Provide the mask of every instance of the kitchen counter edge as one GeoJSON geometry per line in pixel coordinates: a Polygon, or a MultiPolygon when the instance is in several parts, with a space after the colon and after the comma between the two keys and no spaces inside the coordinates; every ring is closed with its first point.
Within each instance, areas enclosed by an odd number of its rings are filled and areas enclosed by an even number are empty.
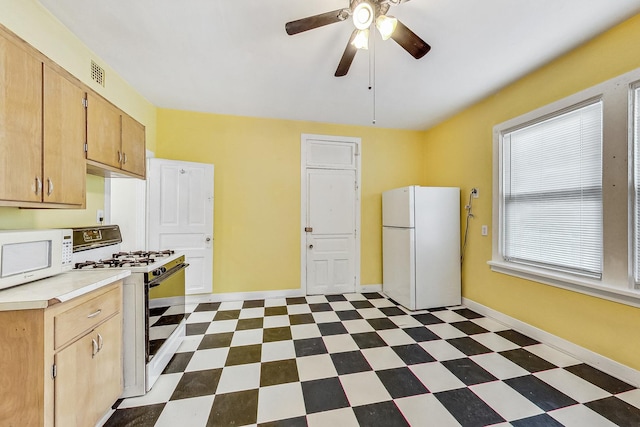
{"type": "Polygon", "coordinates": [[[63,273],[44,279],[6,289],[0,291],[0,311],[43,309],[58,303],[64,302],[88,293],[127,277],[132,273],[128,270],[109,271],[105,270],[81,271],[72,271],[63,273]]]}

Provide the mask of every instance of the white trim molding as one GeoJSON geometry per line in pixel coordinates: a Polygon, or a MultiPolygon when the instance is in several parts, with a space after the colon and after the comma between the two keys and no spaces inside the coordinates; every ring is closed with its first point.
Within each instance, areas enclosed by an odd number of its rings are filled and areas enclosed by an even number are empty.
{"type": "Polygon", "coordinates": [[[548,271],[532,268],[525,265],[496,261],[488,261],[492,271],[564,289],[577,292],[607,300],[640,308],[640,291],[632,289],[622,289],[606,285],[597,280],[548,271]]]}
{"type": "Polygon", "coordinates": [[[361,250],[361,213],[362,195],[361,197],[362,167],[361,162],[362,142],[361,138],[355,137],[307,134],[303,133],[301,136],[301,176],[300,180],[301,186],[301,211],[300,256],[302,293],[307,294],[307,237],[304,231],[307,221],[307,200],[308,196],[307,181],[307,169],[355,169],[356,177],[355,238],[355,252],[354,256],[355,278],[354,292],[359,292],[360,286],[361,250]],[[354,164],[342,167],[338,165],[329,164],[319,165],[309,165],[307,161],[307,154],[309,141],[322,141],[326,143],[349,143],[355,145],[354,160],[354,164]]]}
{"type": "Polygon", "coordinates": [[[209,294],[187,295],[186,298],[186,304],[194,304],[210,302],[219,302],[242,301],[264,299],[287,298],[305,296],[303,289],[290,289],[288,290],[260,291],[248,292],[216,293],[209,294]]]}
{"type": "Polygon", "coordinates": [[[640,387],[640,371],[634,369],[564,339],[538,328],[514,318],[469,299],[463,298],[463,305],[478,313],[491,318],[546,345],[572,356],[608,374],[624,381],[636,387],[640,387]]]}
{"type": "Polygon", "coordinates": [[[364,285],[360,285],[356,288],[356,292],[359,293],[368,293],[377,292],[382,293],[382,284],[366,284],[364,285]]]}

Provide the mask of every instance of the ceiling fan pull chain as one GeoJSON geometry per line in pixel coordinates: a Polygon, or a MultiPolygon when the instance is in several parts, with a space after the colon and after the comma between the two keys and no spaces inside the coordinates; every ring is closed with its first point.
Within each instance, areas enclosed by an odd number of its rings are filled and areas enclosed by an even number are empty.
{"type": "Polygon", "coordinates": [[[376,125],[376,80],[375,67],[376,63],[375,58],[375,33],[372,32],[373,36],[371,38],[372,49],[369,50],[370,55],[369,68],[369,90],[372,90],[372,114],[373,118],[372,120],[372,124],[376,125]]]}

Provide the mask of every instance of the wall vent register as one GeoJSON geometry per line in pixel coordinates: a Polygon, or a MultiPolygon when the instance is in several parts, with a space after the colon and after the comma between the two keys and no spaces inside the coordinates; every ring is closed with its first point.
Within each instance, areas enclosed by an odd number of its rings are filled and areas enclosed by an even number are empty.
{"type": "Polygon", "coordinates": [[[96,61],[91,60],[91,79],[102,86],[105,87],[105,70],[95,62],[96,61]]]}

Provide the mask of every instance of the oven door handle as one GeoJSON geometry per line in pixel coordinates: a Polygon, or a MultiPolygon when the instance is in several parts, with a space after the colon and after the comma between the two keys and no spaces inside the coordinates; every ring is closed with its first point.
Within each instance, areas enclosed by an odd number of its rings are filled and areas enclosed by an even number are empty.
{"type": "Polygon", "coordinates": [[[158,277],[148,283],[148,288],[150,289],[159,286],[162,281],[182,270],[189,266],[189,264],[185,262],[178,265],[174,267],[161,276],[158,277]]]}

